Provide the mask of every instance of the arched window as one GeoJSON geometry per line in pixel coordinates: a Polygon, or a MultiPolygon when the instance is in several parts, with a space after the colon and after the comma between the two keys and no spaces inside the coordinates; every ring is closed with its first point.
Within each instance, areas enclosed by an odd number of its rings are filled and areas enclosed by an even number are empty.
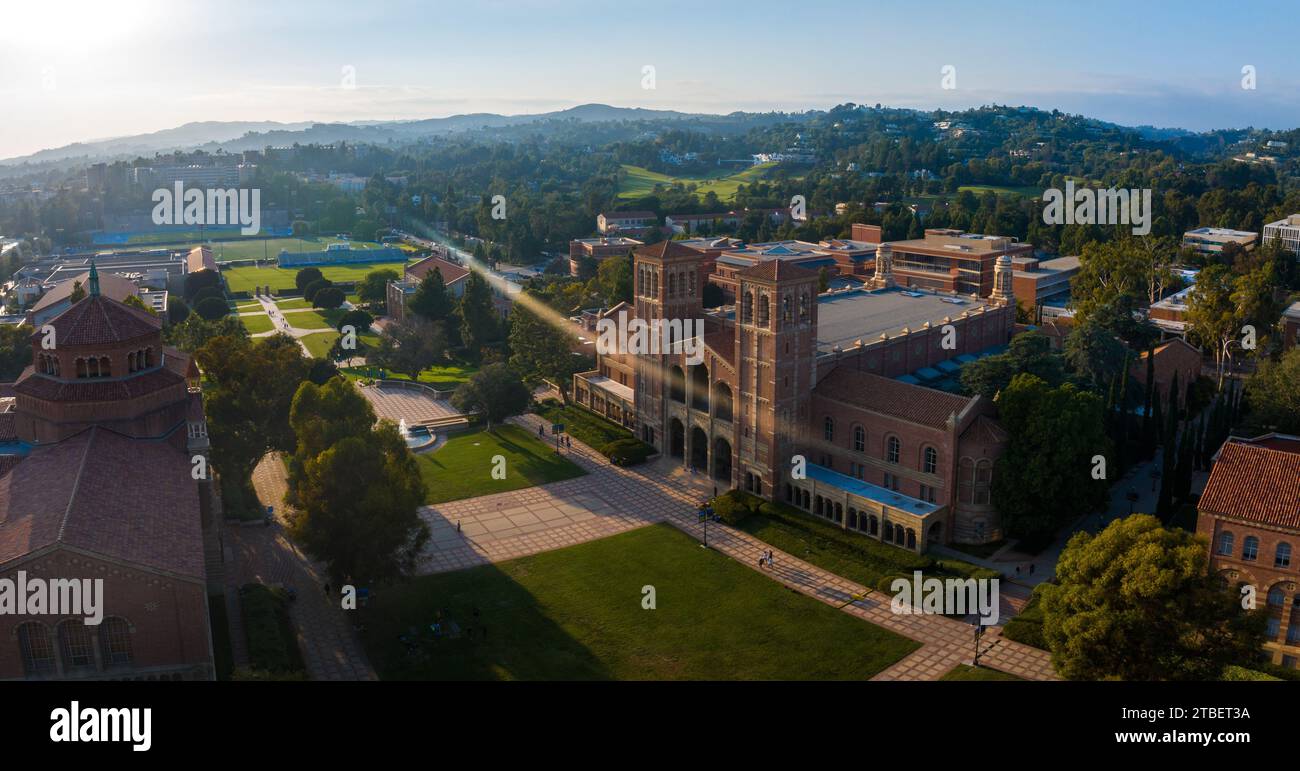
{"type": "Polygon", "coordinates": [[[693,297],[696,295],[696,272],[692,270],[687,274],[689,289],[688,296],[693,297]]]}
{"type": "Polygon", "coordinates": [[[868,516],[867,523],[868,533],[873,536],[877,535],[878,529],[878,518],[873,514],[868,516]]]}
{"type": "Polygon", "coordinates": [[[1269,591],[1267,597],[1267,606],[1274,608],[1282,608],[1285,598],[1284,592],[1280,586],[1274,586],[1269,591]]]}
{"type": "Polygon", "coordinates": [[[859,452],[865,452],[866,437],[865,430],[862,426],[854,426],[853,431],[853,450],[859,452]]]}
{"type": "Polygon", "coordinates": [[[985,458],[976,463],[974,493],[974,504],[979,505],[986,505],[990,503],[992,463],[985,458]]]}
{"type": "Polygon", "coordinates": [[[807,322],[809,319],[809,297],[806,292],[801,294],[800,299],[800,308],[799,312],[800,316],[800,322],[807,322]]]}
{"type": "Polygon", "coordinates": [[[1275,555],[1274,568],[1289,568],[1291,561],[1291,544],[1283,542],[1278,544],[1275,551],[1275,555]]]}
{"type": "Polygon", "coordinates": [[[741,314],[741,319],[742,323],[752,323],[753,317],[753,296],[751,292],[746,290],[743,294],[741,314]]]}
{"type": "Polygon", "coordinates": [[[55,660],[52,642],[48,627],[40,622],[30,621],[18,626],[18,640],[25,673],[29,676],[48,674],[55,672],[55,660]]]}
{"type": "Polygon", "coordinates": [[[1245,561],[1253,561],[1257,559],[1259,542],[1257,537],[1253,536],[1247,536],[1243,542],[1242,559],[1245,561]]]}
{"type": "Polygon", "coordinates": [[[86,359],[80,357],[76,359],[76,378],[88,378],[88,371],[86,359]]]}
{"type": "Polygon", "coordinates": [[[824,419],[824,439],[829,442],[834,440],[834,421],[832,417],[826,416],[824,419]]]}
{"type": "Polygon", "coordinates": [[[677,285],[676,274],[670,273],[668,277],[668,282],[667,286],[668,290],[667,296],[671,298],[675,297],[677,285]]]}
{"type": "Polygon", "coordinates": [[[782,321],[789,324],[792,320],[792,312],[790,295],[787,294],[782,297],[782,321]]]}
{"type": "Polygon", "coordinates": [[[914,529],[908,528],[906,531],[906,545],[908,549],[916,549],[916,535],[914,529]]]}
{"type": "Polygon", "coordinates": [[[100,357],[99,370],[100,377],[111,377],[111,363],[109,357],[100,357]]]}
{"type": "Polygon", "coordinates": [[[1217,552],[1219,555],[1230,556],[1234,553],[1234,533],[1225,531],[1220,534],[1218,541],[1217,552]]]}
{"type": "Polygon", "coordinates": [[[714,384],[714,394],[715,416],[719,419],[729,421],[733,420],[733,402],[732,391],[726,383],[718,382],[714,384]]]}
{"type": "Polygon", "coordinates": [[[685,376],[683,370],[678,366],[672,366],[669,373],[670,398],[675,401],[685,403],[685,376]]]}
{"type": "Polygon", "coordinates": [[[897,437],[891,436],[887,439],[886,446],[886,459],[889,463],[898,464],[901,453],[901,443],[897,437]]]}
{"type": "Polygon", "coordinates": [[[932,447],[925,447],[923,454],[923,472],[933,474],[937,473],[937,462],[938,458],[937,451],[932,447]]]}
{"type": "Polygon", "coordinates": [[[974,461],[969,458],[962,458],[959,463],[958,476],[958,484],[959,500],[964,503],[971,504],[974,502],[974,461]]]}
{"type": "Polygon", "coordinates": [[[92,642],[89,630],[82,619],[71,619],[58,624],[58,634],[61,654],[65,670],[73,670],[93,667],[94,663],[92,642]]]}
{"type": "Polygon", "coordinates": [[[51,356],[52,369],[52,373],[56,376],[61,376],[61,366],[60,359],[56,356],[51,356]]]}
{"type": "Polygon", "coordinates": [[[128,367],[128,372],[135,372],[137,369],[137,357],[135,352],[129,352],[127,357],[128,367]]]}
{"type": "Polygon", "coordinates": [[[132,659],[132,650],[129,625],[124,619],[116,617],[110,617],[101,624],[99,632],[102,660],[105,665],[131,664],[132,659]]]}
{"type": "Polygon", "coordinates": [[[764,327],[768,326],[770,321],[770,308],[768,295],[763,291],[758,297],[757,320],[757,324],[764,327]]]}

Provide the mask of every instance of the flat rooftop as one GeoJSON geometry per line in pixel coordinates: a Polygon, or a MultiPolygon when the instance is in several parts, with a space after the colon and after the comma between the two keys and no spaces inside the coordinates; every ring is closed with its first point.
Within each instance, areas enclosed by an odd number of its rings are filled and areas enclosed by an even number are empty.
{"type": "MultiPolygon", "coordinates": [[[[1046,260],[1040,261],[1037,268],[1033,270],[1015,270],[1014,275],[1022,278],[1041,279],[1067,272],[1077,271],[1081,265],[1079,256],[1064,256],[1046,260]]],[[[1013,258],[1013,263],[1017,262],[1013,258]]]]}
{"type": "Polygon", "coordinates": [[[1248,231],[1241,231],[1225,228],[1205,227],[1201,227],[1185,232],[1185,236],[1189,235],[1206,236],[1222,238],[1252,238],[1258,235],[1256,232],[1248,231]]]}
{"type": "Polygon", "coordinates": [[[806,469],[807,477],[865,499],[911,514],[924,517],[939,510],[940,506],[901,494],[880,486],[843,474],[813,463],[808,463],[806,469]]]}
{"type": "Polygon", "coordinates": [[[895,288],[876,292],[859,289],[821,295],[818,299],[818,350],[823,353],[830,352],[834,346],[849,348],[860,338],[865,343],[875,342],[884,332],[893,337],[905,328],[915,332],[928,321],[933,326],[941,324],[945,317],[956,318],[966,311],[974,311],[989,304],[987,300],[895,288]]]}

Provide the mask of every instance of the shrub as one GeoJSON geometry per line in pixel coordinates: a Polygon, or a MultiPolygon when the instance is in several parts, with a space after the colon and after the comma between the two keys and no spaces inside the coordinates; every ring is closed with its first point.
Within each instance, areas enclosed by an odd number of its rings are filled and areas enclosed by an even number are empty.
{"type": "Polygon", "coordinates": [[[610,442],[600,447],[598,451],[610,459],[613,464],[620,466],[632,466],[643,462],[656,451],[652,446],[638,440],[629,438],[625,438],[610,442]]]}
{"type": "Polygon", "coordinates": [[[1049,649],[1043,631],[1043,612],[1040,604],[1042,595],[1041,591],[1043,584],[1035,589],[1029,602],[1021,613],[1008,621],[1003,628],[1003,636],[1014,641],[1045,650],[1049,649]]]}
{"type": "Polygon", "coordinates": [[[194,308],[194,312],[204,319],[210,321],[218,319],[228,314],[230,310],[228,303],[223,299],[215,297],[208,297],[199,302],[194,308]]]}
{"type": "Polygon", "coordinates": [[[335,286],[331,285],[318,289],[315,293],[312,299],[313,306],[318,308],[327,309],[335,309],[341,306],[346,298],[343,290],[335,286]]]}
{"type": "Polygon", "coordinates": [[[999,571],[956,560],[937,560],[935,566],[942,572],[962,577],[983,580],[999,579],[1003,576],[999,571]]]}
{"type": "Polygon", "coordinates": [[[307,285],[303,290],[303,298],[309,302],[313,302],[316,293],[328,287],[332,286],[332,282],[324,278],[320,278],[307,285]]]}
{"type": "Polygon", "coordinates": [[[928,571],[935,565],[934,560],[924,555],[917,554],[900,547],[885,544],[863,534],[846,531],[836,526],[817,519],[811,515],[784,503],[764,502],[759,509],[759,513],[780,522],[793,529],[802,531],[808,537],[820,538],[833,544],[838,549],[850,552],[886,571],[909,574],[916,570],[928,571]]]}
{"type": "Polygon", "coordinates": [[[304,666],[294,633],[290,624],[287,599],[282,591],[262,584],[247,584],[240,589],[241,605],[251,669],[277,673],[288,673],[304,671],[304,666]]]}
{"type": "Polygon", "coordinates": [[[739,524],[748,517],[758,512],[760,507],[765,502],[760,498],[740,490],[731,490],[714,498],[711,502],[714,512],[724,523],[734,526],[739,524]]]}
{"type": "Polygon", "coordinates": [[[373,316],[366,311],[358,309],[354,309],[342,315],[336,328],[342,331],[343,327],[350,325],[360,334],[368,331],[373,323],[373,316]]]}

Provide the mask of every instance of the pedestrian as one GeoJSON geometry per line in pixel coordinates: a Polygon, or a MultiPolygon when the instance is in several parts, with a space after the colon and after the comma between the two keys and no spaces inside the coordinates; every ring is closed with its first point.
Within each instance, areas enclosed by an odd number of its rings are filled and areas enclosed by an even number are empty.
{"type": "Polygon", "coordinates": [[[459,519],[457,522],[456,529],[458,534],[461,533],[461,522],[459,519]]]}
{"type": "Polygon", "coordinates": [[[1029,568],[1029,575],[1033,575],[1035,571],[1035,567],[1034,563],[1030,563],[1029,568]]]}
{"type": "Polygon", "coordinates": [[[761,554],[758,560],[758,568],[763,569],[765,565],[765,556],[761,554]]]}
{"type": "Polygon", "coordinates": [[[774,566],[773,552],[769,549],[766,553],[767,563],[769,568],[775,567],[774,566]]]}

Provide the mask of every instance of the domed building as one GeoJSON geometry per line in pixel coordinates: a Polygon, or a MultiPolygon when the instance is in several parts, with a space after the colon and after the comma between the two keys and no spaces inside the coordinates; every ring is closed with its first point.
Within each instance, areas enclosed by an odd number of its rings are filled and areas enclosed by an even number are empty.
{"type": "Polygon", "coordinates": [[[190,356],[164,345],[159,317],[100,294],[98,273],[92,264],[86,295],[32,333],[33,362],[13,384],[0,387],[0,582],[78,580],[88,592],[92,582],[102,578],[98,625],[84,623],[85,612],[0,613],[0,679],[213,679],[207,599],[210,586],[220,586],[218,533],[207,480],[208,444],[196,366],[190,356]]]}

